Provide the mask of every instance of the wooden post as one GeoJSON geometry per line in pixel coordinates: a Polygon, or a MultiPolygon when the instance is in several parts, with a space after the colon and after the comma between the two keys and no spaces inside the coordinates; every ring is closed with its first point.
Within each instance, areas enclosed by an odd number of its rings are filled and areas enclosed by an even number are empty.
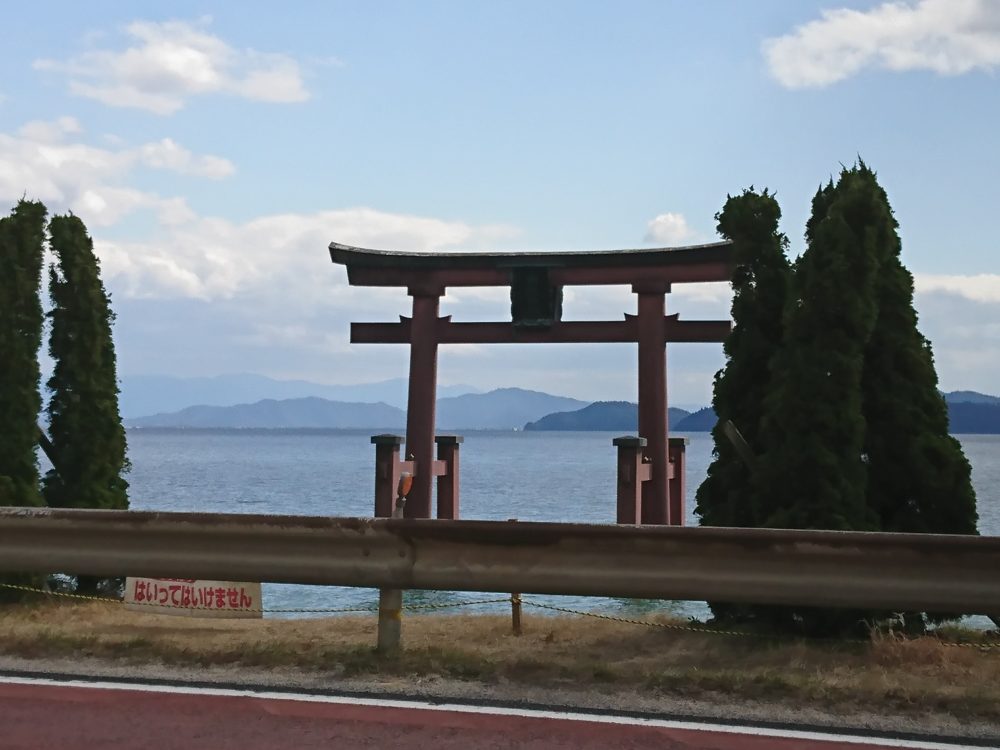
{"type": "Polygon", "coordinates": [[[674,526],[685,526],[686,472],[686,447],[689,441],[687,437],[672,437],[668,439],[670,465],[668,523],[674,526]]]}
{"type": "Polygon", "coordinates": [[[522,605],[521,594],[516,592],[511,594],[512,628],[513,635],[519,637],[522,633],[522,625],[521,621],[522,609],[522,605]]]}
{"type": "Polygon", "coordinates": [[[435,439],[437,446],[437,459],[445,463],[445,473],[437,477],[437,518],[455,520],[459,518],[459,446],[464,440],[463,436],[453,435],[438,435],[435,439]]]}
{"type": "Polygon", "coordinates": [[[379,434],[371,437],[371,443],[376,446],[375,493],[375,503],[374,516],[379,517],[389,517],[393,515],[394,502],[397,496],[397,489],[401,474],[400,459],[400,446],[404,440],[401,436],[390,434],[379,434]]]}
{"type": "Polygon", "coordinates": [[[618,448],[617,491],[617,524],[634,524],[641,523],[642,494],[642,483],[649,475],[649,465],[643,462],[643,450],[647,444],[645,437],[623,436],[613,439],[613,445],[618,448]]]}

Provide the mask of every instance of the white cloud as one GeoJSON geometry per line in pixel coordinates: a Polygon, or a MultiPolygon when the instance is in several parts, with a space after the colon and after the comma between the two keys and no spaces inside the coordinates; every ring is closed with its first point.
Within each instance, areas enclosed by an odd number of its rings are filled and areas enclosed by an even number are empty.
{"type": "Polygon", "coordinates": [[[40,143],[51,143],[62,141],[66,135],[80,133],[82,129],[79,123],[74,117],[64,116],[52,121],[31,121],[22,126],[17,132],[22,138],[40,143]]]}
{"type": "Polygon", "coordinates": [[[162,197],[155,193],[138,190],[127,185],[128,176],[138,167],[166,170],[189,175],[219,179],[234,172],[233,164],[221,157],[194,154],[168,138],[134,147],[101,148],[82,142],[80,122],[70,117],[62,117],[52,121],[36,121],[25,124],[13,135],[0,133],[0,203],[13,203],[23,195],[45,202],[51,211],[73,210],[88,223],[98,227],[112,225],[127,215],[141,209],[153,210],[161,223],[172,225],[193,219],[194,215],[181,197],[162,197]]]}
{"type": "Polygon", "coordinates": [[[169,138],[165,138],[160,141],[143,145],[138,150],[141,161],[148,166],[177,172],[183,174],[218,179],[232,175],[235,171],[234,165],[226,159],[210,155],[196,156],[169,138]]]}
{"type": "MultiPolygon", "coordinates": [[[[378,291],[344,288],[342,273],[336,272],[325,249],[331,241],[383,249],[426,251],[487,246],[516,233],[512,228],[498,225],[477,226],[427,217],[382,212],[369,208],[354,208],[307,214],[282,214],[265,216],[240,224],[217,218],[204,218],[179,224],[150,242],[122,243],[97,241],[96,248],[106,275],[129,296],[170,298],[185,297],[207,300],[245,298],[252,307],[299,309],[357,304],[367,306],[378,297],[378,291]]],[[[390,292],[399,297],[399,289],[390,292]]]]}
{"type": "Polygon", "coordinates": [[[968,389],[991,394],[998,394],[996,373],[1000,370],[1000,275],[943,276],[915,274],[916,290],[915,305],[919,313],[919,327],[932,343],[935,361],[941,387],[945,391],[968,389]]]}
{"type": "Polygon", "coordinates": [[[823,87],[847,78],[871,67],[900,72],[923,70],[945,75],[959,75],[975,70],[991,71],[1000,66],[1000,4],[993,0],[920,0],[916,2],[886,2],[866,12],[843,8],[821,11],[821,18],[796,27],[790,34],[764,41],[763,51],[772,75],[784,86],[790,88],[823,87]]]}
{"type": "Polygon", "coordinates": [[[681,213],[667,212],[657,216],[648,223],[645,241],[661,243],[667,245],[678,244],[692,237],[694,233],[687,223],[686,219],[681,213]]]}
{"type": "Polygon", "coordinates": [[[229,94],[252,100],[279,103],[301,102],[309,98],[298,63],[286,55],[236,49],[203,29],[209,21],[204,20],[197,24],[176,21],[162,22],[135,22],[126,26],[127,46],[123,49],[94,49],[65,61],[41,59],[34,62],[35,69],[67,74],[72,93],[114,106],[143,109],[163,116],[180,110],[191,97],[212,94],[229,94]]]}
{"type": "Polygon", "coordinates": [[[956,275],[944,275],[922,274],[914,274],[915,289],[919,293],[948,292],[974,302],[993,303],[1000,303],[1000,274],[956,275]]]}

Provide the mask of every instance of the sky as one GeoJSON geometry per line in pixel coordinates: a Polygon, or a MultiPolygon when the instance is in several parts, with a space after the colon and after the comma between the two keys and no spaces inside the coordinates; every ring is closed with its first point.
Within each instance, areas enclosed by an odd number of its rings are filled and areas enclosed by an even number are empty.
{"type": "MultiPolygon", "coordinates": [[[[677,246],[717,240],[714,217],[729,196],[751,186],[776,191],[793,257],[804,250],[803,231],[814,191],[859,156],[877,171],[900,224],[904,261],[915,276],[921,330],[932,342],[942,389],[1000,393],[1000,241],[993,223],[1000,209],[1000,3],[996,0],[914,0],[885,3],[842,0],[743,0],[579,2],[214,2],[126,3],[90,0],[86,3],[24,3],[6,8],[0,72],[0,211],[24,196],[43,201],[54,214],[72,210],[88,224],[113,302],[119,375],[211,376],[239,372],[333,383],[371,382],[406,375],[406,346],[348,344],[349,321],[391,321],[410,311],[405,290],[352,288],[326,251],[329,242],[412,251],[577,250],[677,246]]],[[[591,400],[636,398],[636,349],[633,345],[443,346],[439,380],[485,388],[519,386],[591,400]]],[[[678,406],[709,403],[713,374],[725,363],[720,343],[668,345],[669,399],[678,406]]],[[[636,306],[628,287],[567,288],[565,318],[617,320],[636,306]]],[[[509,291],[505,289],[451,289],[441,307],[456,320],[509,320],[509,291]]],[[[726,284],[675,285],[667,307],[687,319],[728,318],[730,295],[726,284]]]]}

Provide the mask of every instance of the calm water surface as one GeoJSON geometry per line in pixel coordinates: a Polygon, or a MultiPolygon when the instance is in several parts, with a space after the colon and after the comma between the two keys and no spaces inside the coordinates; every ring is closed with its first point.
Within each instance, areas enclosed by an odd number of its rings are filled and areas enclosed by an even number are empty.
{"type": "MultiPolygon", "coordinates": [[[[346,516],[369,516],[373,513],[374,451],[367,432],[214,430],[210,431],[175,431],[142,429],[128,432],[132,509],[147,510],[346,516]]],[[[462,518],[473,519],[613,523],[615,519],[615,450],[610,442],[616,433],[590,432],[467,432],[461,450],[462,518]]],[[[979,506],[981,534],[1000,535],[1000,436],[958,436],[972,465],[979,506]]],[[[265,584],[265,609],[367,607],[377,603],[377,592],[366,589],[265,584]]],[[[539,600],[573,608],[626,612],[665,610],[692,617],[705,617],[709,612],[703,603],[659,602],[569,597],[535,597],[539,600]]],[[[713,445],[708,433],[692,433],[687,456],[687,524],[698,522],[693,513],[693,493],[704,478],[713,445]]],[[[480,598],[477,594],[441,592],[410,592],[407,603],[442,603],[480,598]]],[[[477,609],[504,609],[504,605],[480,605],[477,609]]]]}

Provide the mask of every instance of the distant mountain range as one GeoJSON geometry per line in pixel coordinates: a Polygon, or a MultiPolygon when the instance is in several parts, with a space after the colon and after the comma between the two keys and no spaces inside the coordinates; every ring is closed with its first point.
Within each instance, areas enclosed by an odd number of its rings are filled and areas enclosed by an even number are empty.
{"type": "Polygon", "coordinates": [[[948,404],[950,431],[954,434],[1000,434],[1000,404],[994,403],[959,402],[948,404]]]}
{"type": "MultiPolygon", "coordinates": [[[[525,424],[524,429],[530,431],[610,431],[636,432],[638,423],[638,407],[636,403],[620,401],[596,402],[576,411],[551,413],[536,421],[525,424]]],[[[669,423],[676,429],[691,415],[686,409],[668,408],[669,423]]]]}
{"type": "MultiPolygon", "coordinates": [[[[406,406],[408,382],[405,377],[365,384],[329,385],[300,380],[280,380],[254,374],[232,374],[213,377],[186,378],[156,375],[123,376],[119,401],[121,414],[126,419],[178,411],[194,405],[221,406],[245,405],[268,399],[279,400],[315,397],[335,401],[358,403],[383,403],[402,409],[406,406]]],[[[438,387],[438,397],[456,396],[471,393],[480,393],[481,389],[466,385],[451,385],[438,387]]]]}
{"type": "MultiPolygon", "coordinates": [[[[404,410],[383,402],[368,403],[338,401],[315,397],[280,399],[265,399],[252,403],[227,406],[202,405],[192,406],[174,412],[125,419],[129,427],[217,428],[258,428],[403,429],[407,419],[404,410]]],[[[586,405],[584,401],[516,388],[506,388],[478,394],[467,394],[437,399],[437,429],[520,429],[526,422],[538,419],[546,413],[578,409],[586,405]]]]}
{"type": "Polygon", "coordinates": [[[460,396],[437,399],[437,425],[445,429],[465,428],[476,429],[521,429],[525,424],[555,411],[577,410],[586,406],[587,402],[565,397],[556,396],[541,392],[516,388],[503,388],[480,394],[465,394],[460,396]]]}
{"type": "MultiPolygon", "coordinates": [[[[162,376],[140,376],[123,379],[121,402],[127,427],[210,428],[299,428],[404,430],[407,379],[401,378],[359,385],[323,385],[300,380],[284,381],[253,375],[229,375],[212,378],[177,378],[162,376]],[[150,404],[167,404],[142,417],[144,406],[150,404]]],[[[588,402],[525,389],[504,388],[482,393],[469,386],[456,385],[439,388],[436,423],[439,430],[486,429],[545,431],[559,430],[636,432],[638,408],[634,402],[616,401],[588,402]]],[[[944,393],[949,409],[951,431],[956,434],[1000,434],[1000,398],[971,391],[944,393]]],[[[693,411],[671,408],[668,415],[671,433],[711,431],[717,419],[711,407],[693,411]]]]}
{"type": "Polygon", "coordinates": [[[943,394],[948,403],[964,403],[979,404],[1000,405],[1000,397],[982,394],[972,391],[956,391],[943,394]]]}
{"type": "Polygon", "coordinates": [[[380,429],[399,429],[405,427],[405,411],[384,403],[358,403],[335,401],[317,397],[306,397],[281,400],[265,399],[253,403],[228,406],[196,405],[178,411],[124,420],[129,427],[219,428],[316,428],[339,429],[365,428],[380,429]]]}
{"type": "MultiPolygon", "coordinates": [[[[548,414],[539,420],[525,425],[525,430],[533,431],[556,430],[637,432],[638,405],[631,402],[597,402],[577,411],[548,414]]],[[[970,391],[957,391],[943,394],[948,405],[950,430],[954,434],[1000,434],[1000,398],[970,391]]],[[[691,413],[682,410],[670,408],[668,417],[671,432],[696,432],[711,431],[718,420],[713,408],[707,407],[691,413]]]]}

